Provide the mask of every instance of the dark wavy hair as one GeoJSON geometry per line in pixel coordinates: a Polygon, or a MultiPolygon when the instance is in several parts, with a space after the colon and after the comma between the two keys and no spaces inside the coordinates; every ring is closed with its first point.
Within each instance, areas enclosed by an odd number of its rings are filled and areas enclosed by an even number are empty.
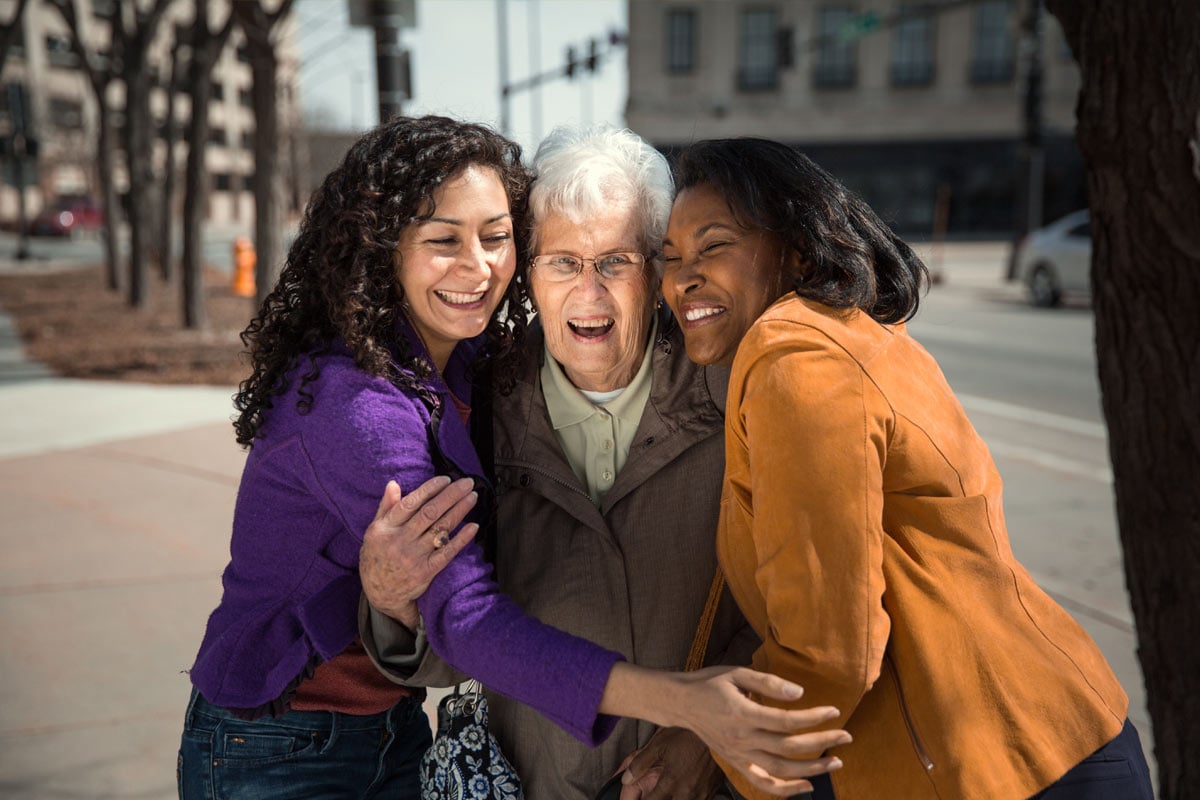
{"type": "MultiPolygon", "coordinates": [[[[522,164],[520,147],[485,126],[434,116],[407,118],[398,116],[363,135],[351,146],[342,163],[330,173],[308,203],[297,236],[288,253],[279,281],[241,336],[253,368],[235,396],[237,442],[248,447],[253,442],[275,397],[287,391],[295,377],[292,373],[303,360],[298,406],[302,413],[311,408],[313,397],[308,387],[320,374],[320,360],[339,341],[351,351],[358,369],[437,402],[423,382],[434,371],[431,364],[415,355],[397,329],[403,298],[395,273],[394,255],[405,227],[433,215],[433,191],[471,165],[494,169],[506,190],[516,233],[524,230],[530,174],[522,164]]],[[[524,245],[518,236],[517,272],[487,330],[483,357],[502,359],[520,347],[529,321],[522,302],[525,265],[524,245]]]]}
{"type": "Polygon", "coordinates": [[[846,189],[836,178],[794,148],[757,137],[699,141],[683,149],[676,158],[674,169],[677,192],[699,185],[711,185],[725,198],[735,219],[743,226],[777,233],[809,266],[795,281],[793,289],[799,295],[839,309],[859,308],[883,324],[908,320],[917,312],[920,292],[928,283],[928,271],[920,259],[863,200],[846,189]]]}

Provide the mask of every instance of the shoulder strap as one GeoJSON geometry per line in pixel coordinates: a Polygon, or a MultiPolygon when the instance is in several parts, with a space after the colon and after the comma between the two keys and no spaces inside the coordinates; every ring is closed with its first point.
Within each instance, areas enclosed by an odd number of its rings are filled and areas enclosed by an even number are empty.
{"type": "Polygon", "coordinates": [[[719,565],[715,572],[707,600],[691,645],[685,666],[685,671],[694,671],[702,667],[715,616],[724,587],[724,579],[722,570],[719,565]]]}

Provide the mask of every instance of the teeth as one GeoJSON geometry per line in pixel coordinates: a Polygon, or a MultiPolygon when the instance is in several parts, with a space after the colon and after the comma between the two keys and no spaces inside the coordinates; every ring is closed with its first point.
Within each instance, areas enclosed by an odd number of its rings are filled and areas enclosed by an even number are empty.
{"type": "Polygon", "coordinates": [[[438,296],[447,302],[452,304],[461,305],[475,303],[481,300],[484,296],[486,292],[470,293],[459,293],[443,291],[434,291],[438,296]]]}
{"type": "Polygon", "coordinates": [[[685,317],[687,321],[695,321],[700,319],[717,315],[724,312],[726,309],[719,307],[706,307],[702,308],[696,308],[690,309],[685,312],[685,317]]]}
{"type": "Polygon", "coordinates": [[[611,318],[603,318],[605,319],[569,320],[572,326],[580,328],[597,328],[612,325],[615,321],[611,318]]]}

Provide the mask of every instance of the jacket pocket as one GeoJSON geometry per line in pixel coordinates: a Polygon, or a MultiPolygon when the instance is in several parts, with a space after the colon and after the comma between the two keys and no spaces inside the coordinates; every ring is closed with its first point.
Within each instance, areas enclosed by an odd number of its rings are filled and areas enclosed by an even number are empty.
{"type": "Polygon", "coordinates": [[[885,657],[883,663],[887,666],[894,683],[903,721],[915,752],[927,772],[933,770],[935,765],[923,744],[914,724],[908,707],[900,680],[898,671],[895,667],[890,657],[885,657]]]}

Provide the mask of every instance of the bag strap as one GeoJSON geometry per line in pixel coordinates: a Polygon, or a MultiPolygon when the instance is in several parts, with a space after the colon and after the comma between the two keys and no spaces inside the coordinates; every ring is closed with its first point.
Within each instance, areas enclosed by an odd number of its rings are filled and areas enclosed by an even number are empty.
{"type": "Polygon", "coordinates": [[[724,587],[724,575],[719,565],[715,572],[707,600],[695,633],[685,666],[685,671],[694,671],[702,667],[706,653],[709,639],[719,603],[724,587]]]}

